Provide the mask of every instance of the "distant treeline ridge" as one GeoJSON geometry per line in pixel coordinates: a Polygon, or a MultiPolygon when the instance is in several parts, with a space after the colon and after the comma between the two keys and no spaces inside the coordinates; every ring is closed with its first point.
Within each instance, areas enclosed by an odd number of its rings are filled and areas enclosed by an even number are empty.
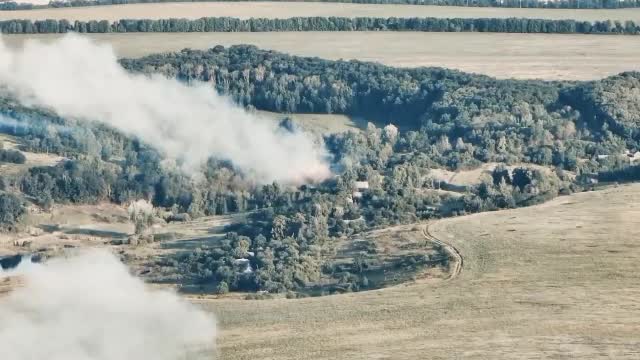
{"type": "MultiPolygon", "coordinates": [[[[426,0],[269,0],[275,2],[319,2],[373,4],[395,4],[418,5],[445,6],[478,7],[528,8],[601,9],[632,8],[640,7],[640,0],[560,0],[556,1],[538,0],[426,0]]],[[[48,8],[77,7],[144,3],[189,2],[250,2],[256,0],[99,0],[95,1],[79,0],[72,1],[53,1],[45,5],[35,5],[27,3],[7,2],[0,4],[0,10],[24,10],[48,8]]]]}
{"type": "Polygon", "coordinates": [[[551,33],[574,34],[620,34],[635,35],[640,33],[640,25],[632,21],[621,22],[608,20],[592,22],[586,21],[513,18],[382,18],[361,17],[357,18],[333,17],[297,17],[285,19],[276,19],[254,18],[245,20],[228,17],[210,17],[191,20],[187,19],[124,19],[111,23],[106,20],[79,21],[71,22],[67,20],[9,20],[0,22],[1,33],[10,34],[61,33],[72,32],[88,33],[167,32],[266,32],[289,31],[412,31],[435,32],[485,32],[508,33],[551,33]]]}

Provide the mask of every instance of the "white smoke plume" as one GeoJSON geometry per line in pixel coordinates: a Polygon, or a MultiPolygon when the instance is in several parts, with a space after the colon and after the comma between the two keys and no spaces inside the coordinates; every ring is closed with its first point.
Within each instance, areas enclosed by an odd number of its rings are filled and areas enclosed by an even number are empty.
{"type": "MultiPolygon", "coordinates": [[[[164,291],[152,291],[140,280],[130,275],[124,265],[107,251],[93,250],[67,259],[54,259],[43,265],[22,263],[8,274],[21,276],[23,284],[5,297],[0,298],[0,358],[15,360],[140,360],[144,359],[174,360],[212,359],[215,345],[216,327],[214,318],[186,302],[175,294],[164,291]]],[[[0,269],[0,280],[3,273],[0,269]]]]}
{"type": "Polygon", "coordinates": [[[28,41],[21,49],[11,49],[0,42],[0,86],[4,87],[26,105],[48,107],[62,116],[104,122],[155,147],[168,157],[185,161],[186,169],[196,169],[210,156],[230,161],[247,175],[259,182],[279,181],[293,184],[321,180],[330,175],[324,147],[318,145],[307,135],[301,132],[292,133],[280,130],[274,122],[250,114],[234,104],[227,98],[216,94],[212,87],[203,84],[192,86],[159,76],[149,76],[129,74],[119,64],[111,46],[97,44],[80,35],[70,34],[48,45],[35,40],[28,41]]]}

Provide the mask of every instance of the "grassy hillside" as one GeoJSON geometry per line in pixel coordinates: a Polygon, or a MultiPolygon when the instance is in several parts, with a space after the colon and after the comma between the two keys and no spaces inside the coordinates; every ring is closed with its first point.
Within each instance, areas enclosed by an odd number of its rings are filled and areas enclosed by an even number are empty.
{"type": "Polygon", "coordinates": [[[376,291],[309,299],[238,302],[234,300],[205,301],[203,305],[218,314],[221,331],[220,348],[223,359],[245,359],[257,357],[276,359],[310,358],[319,359],[366,359],[377,358],[414,359],[418,358],[447,359],[463,357],[522,359],[536,357],[565,357],[634,359],[638,356],[639,342],[636,329],[640,326],[640,310],[635,299],[640,295],[640,281],[634,272],[640,256],[638,244],[640,186],[634,185],[563,197],[541,206],[448,219],[430,225],[431,232],[439,238],[454,245],[464,257],[464,267],[460,276],[450,281],[433,284],[419,283],[376,291]]]}

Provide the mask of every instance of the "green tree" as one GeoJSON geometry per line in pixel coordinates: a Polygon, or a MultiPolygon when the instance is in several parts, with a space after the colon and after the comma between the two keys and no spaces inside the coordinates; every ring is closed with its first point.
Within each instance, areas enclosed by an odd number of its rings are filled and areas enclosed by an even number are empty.
{"type": "Polygon", "coordinates": [[[229,292],[229,287],[227,283],[228,282],[222,281],[218,283],[218,284],[216,287],[216,293],[221,295],[225,294],[229,292]]]}

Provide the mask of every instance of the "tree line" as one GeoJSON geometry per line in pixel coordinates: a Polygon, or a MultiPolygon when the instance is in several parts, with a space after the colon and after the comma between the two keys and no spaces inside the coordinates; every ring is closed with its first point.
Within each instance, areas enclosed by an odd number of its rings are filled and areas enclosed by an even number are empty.
{"type": "Polygon", "coordinates": [[[11,34],[64,33],[70,32],[93,33],[165,32],[267,32],[290,31],[410,31],[433,32],[475,32],[569,34],[616,34],[635,35],[640,33],[640,25],[630,20],[625,22],[607,20],[591,22],[587,21],[515,18],[384,18],[360,17],[356,18],[334,17],[297,17],[285,19],[270,19],[262,18],[242,19],[227,17],[210,17],[191,20],[187,19],[124,19],[111,23],[107,20],[77,21],[71,22],[67,20],[8,20],[0,22],[1,33],[11,34]]]}
{"type": "MultiPolygon", "coordinates": [[[[274,1],[324,2],[368,4],[398,4],[444,6],[489,7],[522,8],[579,9],[611,9],[640,7],[640,1],[636,0],[561,0],[557,1],[537,0],[270,0],[274,1]]],[[[48,8],[77,7],[146,3],[187,2],[248,2],[256,0],[73,0],[69,1],[51,1],[45,5],[36,5],[29,3],[19,3],[12,1],[0,3],[0,10],[24,10],[48,8]]]]}

